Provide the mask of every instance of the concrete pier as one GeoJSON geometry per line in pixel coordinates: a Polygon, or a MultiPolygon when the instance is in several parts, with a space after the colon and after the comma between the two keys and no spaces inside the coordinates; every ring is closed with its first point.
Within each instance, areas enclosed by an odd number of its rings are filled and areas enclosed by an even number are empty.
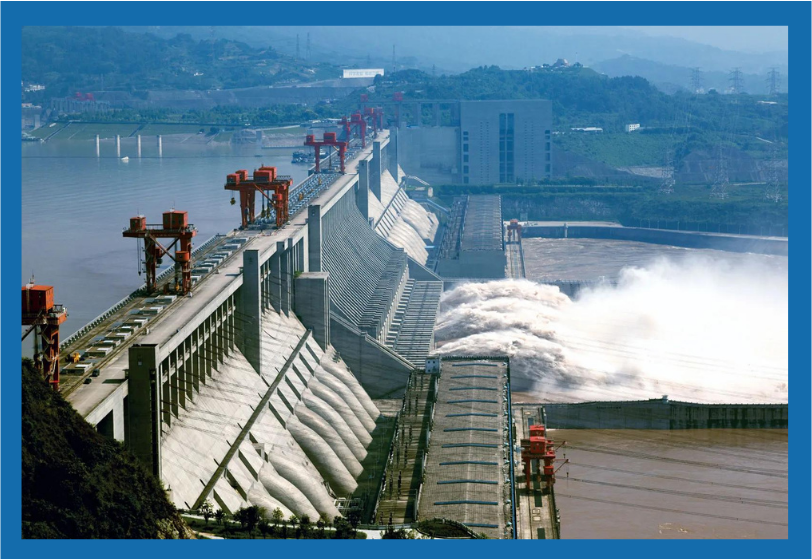
{"type": "Polygon", "coordinates": [[[97,135],[95,135],[95,151],[96,157],[100,157],[100,137],[97,133],[97,135]]]}
{"type": "Polygon", "coordinates": [[[158,156],[162,158],[162,139],[161,135],[157,135],[157,140],[158,156]]]}
{"type": "Polygon", "coordinates": [[[141,159],[142,154],[141,147],[142,147],[141,142],[141,135],[137,135],[136,137],[137,157],[141,159]]]}
{"type": "Polygon", "coordinates": [[[116,157],[121,157],[121,140],[120,135],[116,135],[115,137],[116,153],[116,157]]]}

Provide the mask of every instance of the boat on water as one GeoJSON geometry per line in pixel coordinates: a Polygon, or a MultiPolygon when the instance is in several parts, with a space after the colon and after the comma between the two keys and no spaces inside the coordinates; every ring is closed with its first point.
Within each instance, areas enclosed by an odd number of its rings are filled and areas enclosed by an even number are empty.
{"type": "Polygon", "coordinates": [[[121,158],[122,163],[123,162],[127,162],[129,161],[129,157],[127,156],[125,156],[121,158]]]}
{"type": "Polygon", "coordinates": [[[315,155],[314,151],[297,151],[292,154],[292,159],[291,163],[301,163],[310,164],[315,163],[315,155]]]}

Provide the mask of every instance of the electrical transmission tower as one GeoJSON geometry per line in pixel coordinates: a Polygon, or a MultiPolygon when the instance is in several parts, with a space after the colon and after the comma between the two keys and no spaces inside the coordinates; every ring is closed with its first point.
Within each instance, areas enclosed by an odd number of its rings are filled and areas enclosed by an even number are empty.
{"type": "Polygon", "coordinates": [[[731,71],[729,80],[731,84],[730,90],[732,94],[739,94],[743,92],[743,87],[742,74],[738,66],[731,71]]]}
{"type": "Polygon", "coordinates": [[[306,39],[306,60],[310,61],[311,55],[311,49],[310,34],[308,31],[306,39]]]}
{"type": "Polygon", "coordinates": [[[714,198],[725,199],[728,195],[727,189],[729,184],[728,170],[727,165],[727,159],[724,154],[721,142],[718,147],[718,156],[716,173],[711,190],[710,196],[714,198]]]}
{"type": "Polygon", "coordinates": [[[396,48],[394,44],[393,45],[392,56],[392,60],[393,72],[397,72],[396,59],[396,48]]]}
{"type": "Polygon", "coordinates": [[[671,194],[674,190],[675,180],[674,176],[675,172],[674,157],[671,145],[666,147],[664,160],[664,164],[662,168],[662,174],[660,186],[658,192],[661,194],[671,194]]]}
{"type": "Polygon", "coordinates": [[[780,83],[780,74],[777,69],[774,67],[769,70],[767,81],[769,95],[773,96],[779,93],[780,83]]]}
{"type": "Polygon", "coordinates": [[[777,147],[774,143],[771,153],[771,157],[768,163],[767,174],[767,182],[765,192],[765,198],[770,201],[776,203],[781,201],[781,193],[779,176],[777,147]]]}
{"type": "Polygon", "coordinates": [[[691,85],[693,93],[701,93],[703,85],[703,80],[701,71],[699,67],[691,68],[691,85]]]}

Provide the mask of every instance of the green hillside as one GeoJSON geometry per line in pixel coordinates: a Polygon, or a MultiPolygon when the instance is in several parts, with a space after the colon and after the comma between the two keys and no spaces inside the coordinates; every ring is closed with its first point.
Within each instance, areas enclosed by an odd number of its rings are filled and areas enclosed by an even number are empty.
{"type": "Polygon", "coordinates": [[[62,396],[53,392],[43,381],[30,360],[24,359],[22,365],[22,538],[170,538],[187,537],[189,532],[158,480],[145,470],[138,461],[117,442],[102,436],[78,414],[62,396]]]}

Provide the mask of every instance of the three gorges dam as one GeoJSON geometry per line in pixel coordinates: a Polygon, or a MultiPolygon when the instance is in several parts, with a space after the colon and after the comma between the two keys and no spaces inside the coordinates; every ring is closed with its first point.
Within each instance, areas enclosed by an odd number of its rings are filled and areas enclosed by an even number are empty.
{"type": "MultiPolygon", "coordinates": [[[[191,289],[187,295],[160,294],[160,287],[173,270],[157,276],[157,295],[132,295],[66,340],[60,348],[63,359],[61,390],[80,414],[101,432],[122,442],[164,483],[174,503],[181,509],[196,509],[207,500],[231,514],[247,503],[315,519],[340,515],[356,492],[381,414],[372,399],[402,399],[412,371],[422,370],[433,345],[433,327],[443,286],[441,279],[426,268],[426,246],[437,232],[437,219],[408,197],[399,184],[396,137],[378,130],[367,146],[347,150],[345,173],[316,173],[290,190],[290,220],[279,227],[247,227],[203,243],[189,258],[191,289]]],[[[365,493],[373,508],[380,484],[377,478],[365,493]]],[[[381,470],[385,465],[392,435],[391,425],[382,448],[381,470]]]]}
{"type": "MultiPolygon", "coordinates": [[[[184,212],[166,212],[163,225],[147,226],[145,217],[134,217],[125,235],[143,243],[149,283],[59,344],[59,357],[43,352],[45,374],[55,358],[61,392],[96,430],[123,443],[163,482],[178,509],[195,510],[208,501],[229,514],[249,504],[315,519],[357,512],[367,527],[412,526],[419,522],[437,523],[458,536],[500,538],[559,538],[561,525],[552,485],[563,463],[547,428],[642,428],[646,429],[787,427],[787,405],[718,406],[657,400],[613,404],[611,415],[601,403],[511,405],[511,358],[482,346],[457,353],[435,352],[435,329],[442,292],[462,283],[526,277],[521,237],[629,238],[688,247],[709,246],[737,250],[786,254],[786,242],[582,224],[503,223],[500,196],[461,197],[447,210],[426,199],[424,205],[444,214],[444,221],[407,196],[403,185],[417,178],[405,174],[398,160],[398,127],[347,141],[341,149],[341,172],[335,172],[328,158],[298,186],[267,168],[230,175],[224,187],[233,191],[257,178],[283,186],[270,196],[250,190],[239,194],[244,227],[210,239],[191,251],[194,229],[184,212]],[[181,231],[175,265],[157,276],[156,268],[170,251],[141,235],[150,228],[181,231]]],[[[53,289],[32,285],[23,288],[24,312],[39,292],[53,305],[53,289]]],[[[581,287],[565,280],[550,282],[569,294],[581,287]]],[[[56,325],[61,321],[58,306],[50,306],[56,325]]]]}

